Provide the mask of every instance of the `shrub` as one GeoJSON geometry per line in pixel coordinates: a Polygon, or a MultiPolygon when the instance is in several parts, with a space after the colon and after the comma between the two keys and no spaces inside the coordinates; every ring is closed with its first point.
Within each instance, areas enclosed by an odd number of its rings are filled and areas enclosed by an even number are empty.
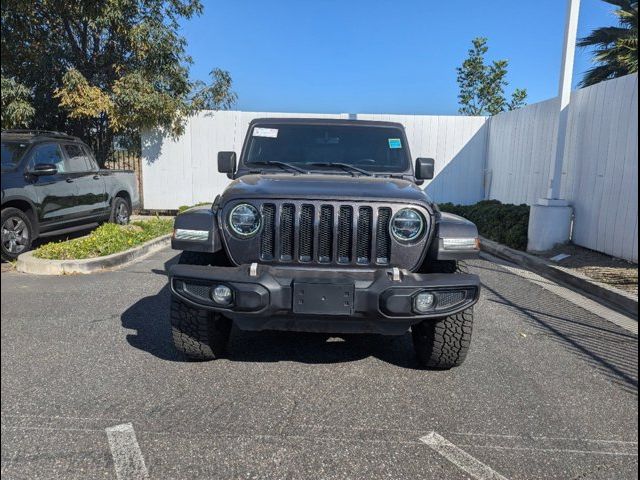
{"type": "Polygon", "coordinates": [[[124,226],[108,223],[102,225],[86,236],[75,239],[45,244],[34,251],[34,256],[45,259],[63,260],[70,259],[81,259],[105,256],[132,248],[154,238],[170,233],[173,228],[173,219],[166,219],[156,218],[149,220],[133,222],[124,226]]]}
{"type": "Polygon", "coordinates": [[[178,207],[178,213],[182,213],[187,210],[192,208],[200,206],[211,205],[211,202],[201,202],[194,205],[189,206],[187,205],[183,205],[178,207]]]}
{"type": "Polygon", "coordinates": [[[449,203],[439,205],[441,210],[461,216],[475,223],[478,228],[480,235],[515,249],[526,250],[528,237],[528,228],[530,207],[525,204],[518,205],[504,204],[496,200],[486,200],[473,205],[456,205],[449,203]]]}

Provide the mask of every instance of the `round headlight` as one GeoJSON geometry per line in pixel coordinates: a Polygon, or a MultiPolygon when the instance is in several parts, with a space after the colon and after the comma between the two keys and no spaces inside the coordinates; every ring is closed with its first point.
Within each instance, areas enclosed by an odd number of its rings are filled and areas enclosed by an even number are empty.
{"type": "Polygon", "coordinates": [[[391,232],[396,239],[400,241],[411,241],[417,239],[422,233],[424,226],[424,221],[422,215],[414,209],[408,208],[404,208],[395,213],[391,221],[390,228],[391,232]]]}
{"type": "Polygon", "coordinates": [[[232,209],[229,215],[229,225],[232,231],[237,235],[241,237],[249,237],[255,235],[259,230],[261,223],[261,219],[258,210],[252,205],[243,203],[236,206],[232,209]]]}

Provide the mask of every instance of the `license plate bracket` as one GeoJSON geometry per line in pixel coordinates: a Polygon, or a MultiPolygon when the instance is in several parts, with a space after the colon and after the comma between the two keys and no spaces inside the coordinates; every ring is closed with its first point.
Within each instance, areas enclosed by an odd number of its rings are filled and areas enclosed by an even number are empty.
{"type": "Polygon", "coordinates": [[[354,294],[354,284],[340,284],[318,283],[294,282],[293,309],[294,313],[302,314],[333,315],[347,316],[353,314],[354,294]]]}

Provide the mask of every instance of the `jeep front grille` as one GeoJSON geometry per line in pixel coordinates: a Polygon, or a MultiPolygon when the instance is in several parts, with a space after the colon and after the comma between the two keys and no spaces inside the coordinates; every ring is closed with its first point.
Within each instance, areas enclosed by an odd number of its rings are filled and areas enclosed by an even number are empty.
{"type": "Polygon", "coordinates": [[[346,204],[270,203],[261,204],[263,227],[260,236],[260,261],[269,262],[334,264],[347,265],[351,264],[362,265],[390,265],[390,243],[389,224],[391,209],[387,207],[377,207],[346,204]]]}

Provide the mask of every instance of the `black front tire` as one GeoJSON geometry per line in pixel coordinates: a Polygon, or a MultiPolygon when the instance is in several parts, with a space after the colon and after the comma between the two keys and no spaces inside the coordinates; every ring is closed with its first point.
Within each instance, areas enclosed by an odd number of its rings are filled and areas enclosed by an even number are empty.
{"type": "Polygon", "coordinates": [[[199,361],[207,361],[219,358],[225,353],[231,330],[231,320],[226,318],[219,314],[202,309],[192,307],[172,296],[170,317],[173,342],[177,350],[181,352],[189,359],[199,361]]]}
{"type": "Polygon", "coordinates": [[[473,307],[441,319],[431,320],[426,320],[412,327],[412,335],[414,347],[420,364],[424,367],[434,369],[449,369],[462,365],[470,348],[473,322],[473,307]]]}
{"type": "Polygon", "coordinates": [[[123,197],[119,196],[114,198],[112,205],[112,209],[109,221],[113,223],[121,225],[125,225],[129,223],[131,214],[131,206],[127,199],[123,197]]]}
{"type": "Polygon", "coordinates": [[[1,259],[7,261],[15,261],[19,255],[29,250],[32,244],[34,231],[32,222],[29,216],[24,212],[16,208],[10,207],[2,209],[0,222],[2,239],[1,240],[1,259]]]}

